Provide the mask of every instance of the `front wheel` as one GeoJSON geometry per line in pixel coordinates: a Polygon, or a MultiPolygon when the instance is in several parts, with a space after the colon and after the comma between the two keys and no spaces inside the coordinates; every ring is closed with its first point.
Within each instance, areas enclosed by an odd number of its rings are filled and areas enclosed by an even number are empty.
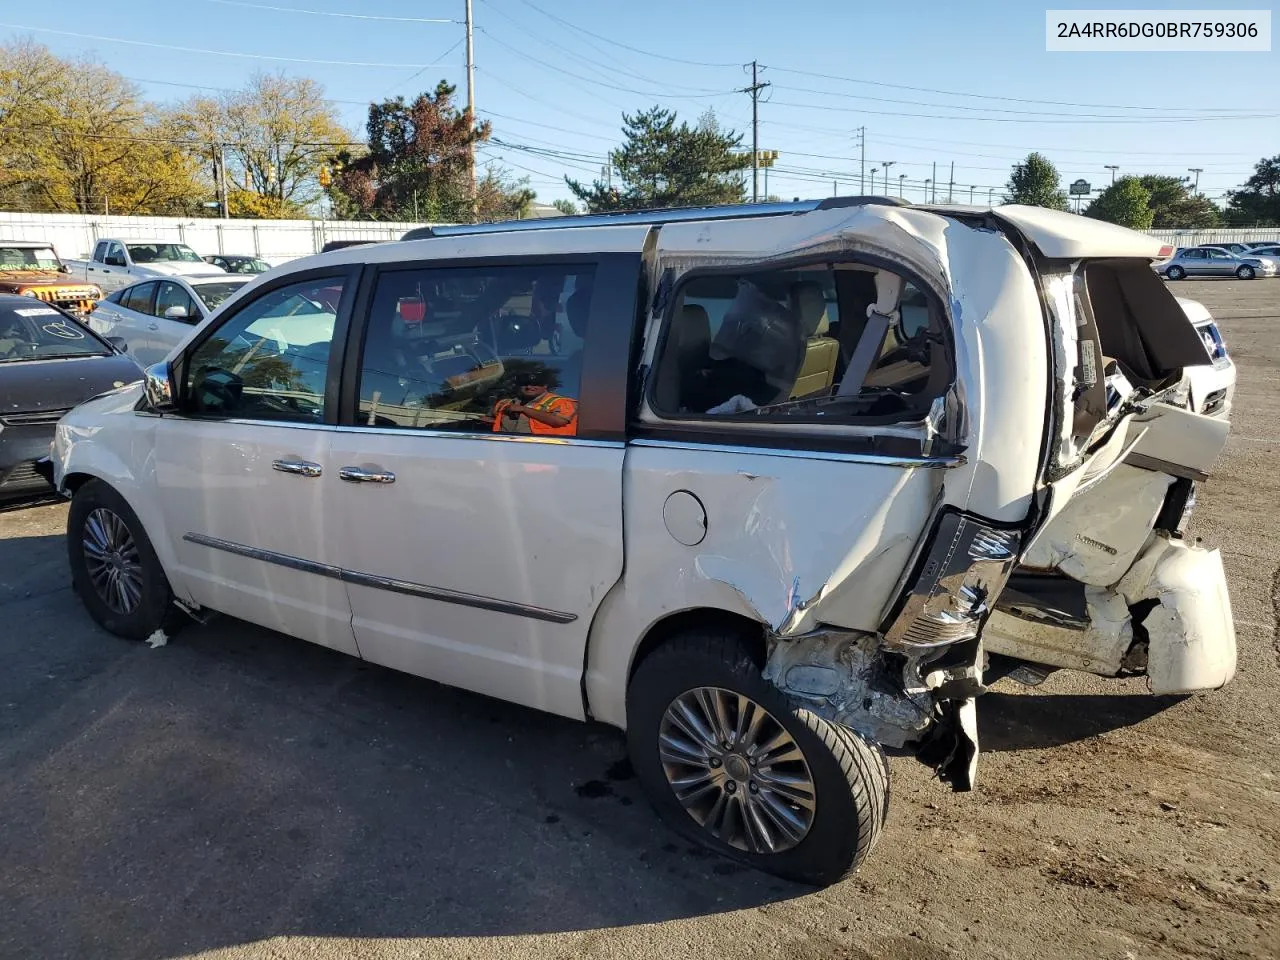
{"type": "Polygon", "coordinates": [[[1181,280],[1185,278],[1186,274],[1184,268],[1177,266],[1170,266],[1166,272],[1166,277],[1171,280],[1181,280]]]}
{"type": "Polygon", "coordinates": [[[847,729],[791,703],[764,678],[737,636],[708,633],[687,634],[658,649],[639,665],[627,691],[628,741],[632,763],[652,803],[669,826],[700,844],[765,871],[795,881],[823,886],[837,881],[858,867],[876,843],[887,813],[889,787],[887,762],[880,748],[847,729]]]}
{"type": "Polygon", "coordinates": [[[1250,280],[1255,279],[1256,274],[1253,267],[1246,265],[1241,265],[1236,271],[1236,276],[1242,280],[1250,280]]]}
{"type": "Polygon", "coordinates": [[[136,514],[117,491],[102,481],[92,480],[80,487],[73,497],[68,518],[67,548],[74,587],[92,618],[110,632],[129,639],[143,640],[170,621],[173,610],[171,589],[158,558],[136,514]]]}

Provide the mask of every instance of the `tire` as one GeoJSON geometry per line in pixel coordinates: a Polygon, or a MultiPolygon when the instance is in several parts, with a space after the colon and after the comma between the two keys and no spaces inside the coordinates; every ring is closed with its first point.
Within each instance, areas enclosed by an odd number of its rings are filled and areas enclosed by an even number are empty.
{"type": "Polygon", "coordinates": [[[76,491],[69,509],[67,543],[73,585],[90,615],[99,625],[114,634],[128,639],[142,640],[175,622],[173,597],[166,575],[138,517],[120,494],[103,481],[91,480],[76,491]],[[104,567],[115,567],[114,580],[104,567]],[[113,583],[127,581],[122,588],[113,589],[113,583]],[[91,553],[101,554],[101,559],[91,557],[91,553]]]}
{"type": "Polygon", "coordinates": [[[1172,266],[1167,269],[1166,274],[1167,279],[1177,281],[1185,278],[1186,274],[1185,270],[1179,266],[1172,266]]]}
{"type": "MultiPolygon", "coordinates": [[[[832,884],[855,870],[872,850],[886,821],[889,798],[889,770],[882,749],[851,731],[791,703],[764,678],[739,637],[730,631],[696,631],[673,639],[646,658],[636,670],[627,691],[628,745],[633,767],[656,811],[672,829],[701,845],[756,868],[790,880],[817,886],[832,884]],[[734,750],[720,753],[723,761],[701,748],[699,764],[671,763],[674,753],[686,758],[696,740],[671,721],[677,710],[702,702],[695,698],[723,696],[725,727],[737,726],[739,696],[750,702],[742,712],[752,717],[762,708],[757,745],[775,743],[784,731],[803,759],[743,766],[751,753],[734,740],[734,750]],[[784,774],[797,784],[807,775],[812,810],[786,801],[765,786],[784,774]],[[764,820],[766,834],[750,829],[741,814],[749,803],[764,820]],[[782,803],[793,833],[787,837],[775,812],[782,803]],[[685,784],[686,809],[667,772],[685,784]],[[660,747],[660,736],[667,737],[665,759],[660,747]],[[760,839],[773,834],[773,850],[760,839]],[[807,822],[803,832],[794,827],[798,821],[807,822]],[[716,809],[727,811],[717,820],[716,809]],[[696,790],[686,785],[698,780],[696,790]]],[[[788,754],[790,750],[776,747],[755,757],[788,754]]]]}
{"type": "Polygon", "coordinates": [[[1254,280],[1256,276],[1255,269],[1247,265],[1243,265],[1236,269],[1236,278],[1243,280],[1254,280]]]}

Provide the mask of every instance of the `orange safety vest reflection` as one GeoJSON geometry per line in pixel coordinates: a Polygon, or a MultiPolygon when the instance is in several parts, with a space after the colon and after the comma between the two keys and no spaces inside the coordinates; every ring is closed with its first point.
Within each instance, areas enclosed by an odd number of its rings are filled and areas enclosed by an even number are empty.
{"type": "MultiPolygon", "coordinates": [[[[575,436],[577,425],[577,404],[575,400],[546,391],[537,400],[526,405],[535,410],[556,414],[567,419],[568,423],[558,427],[543,423],[532,418],[526,418],[531,433],[535,435],[550,435],[575,436]]],[[[507,407],[518,402],[513,399],[500,400],[495,407],[493,432],[509,432],[504,430],[504,412],[507,407]]]]}

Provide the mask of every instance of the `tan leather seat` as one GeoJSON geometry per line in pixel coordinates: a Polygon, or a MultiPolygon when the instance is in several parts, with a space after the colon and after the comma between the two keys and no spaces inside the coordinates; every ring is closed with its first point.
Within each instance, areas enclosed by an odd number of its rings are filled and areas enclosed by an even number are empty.
{"type": "Polygon", "coordinates": [[[801,329],[806,336],[805,356],[790,395],[792,399],[829,391],[833,383],[839,355],[839,342],[830,336],[826,302],[821,284],[811,281],[801,281],[792,285],[790,292],[790,306],[798,317],[801,329]]]}

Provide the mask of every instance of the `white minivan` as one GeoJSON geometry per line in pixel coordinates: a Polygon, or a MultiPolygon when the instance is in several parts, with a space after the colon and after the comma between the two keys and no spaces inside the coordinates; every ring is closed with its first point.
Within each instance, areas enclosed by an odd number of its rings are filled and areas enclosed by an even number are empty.
{"type": "Polygon", "coordinates": [[[1161,242],[1096,220],[1030,207],[916,207],[883,198],[854,198],[428,229],[422,239],[355,247],[298,261],[247,284],[140,383],[94,399],[60,421],[47,470],[71,503],[67,544],[75,587],[92,616],[112,633],[142,640],[181,612],[218,611],[410,673],[576,719],[596,719],[625,730],[633,764],[656,809],[674,829],[754,866],[809,883],[831,883],[859,865],[882,831],[889,797],[884,747],[913,752],[959,790],[973,785],[978,753],[976,702],[997,675],[1035,679],[1054,667],[1146,677],[1154,694],[1216,689],[1234,676],[1236,643],[1220,555],[1181,538],[1186,507],[1226,442],[1227,420],[1188,410],[1186,367],[1210,362],[1201,338],[1151,267],[1161,242]]]}

